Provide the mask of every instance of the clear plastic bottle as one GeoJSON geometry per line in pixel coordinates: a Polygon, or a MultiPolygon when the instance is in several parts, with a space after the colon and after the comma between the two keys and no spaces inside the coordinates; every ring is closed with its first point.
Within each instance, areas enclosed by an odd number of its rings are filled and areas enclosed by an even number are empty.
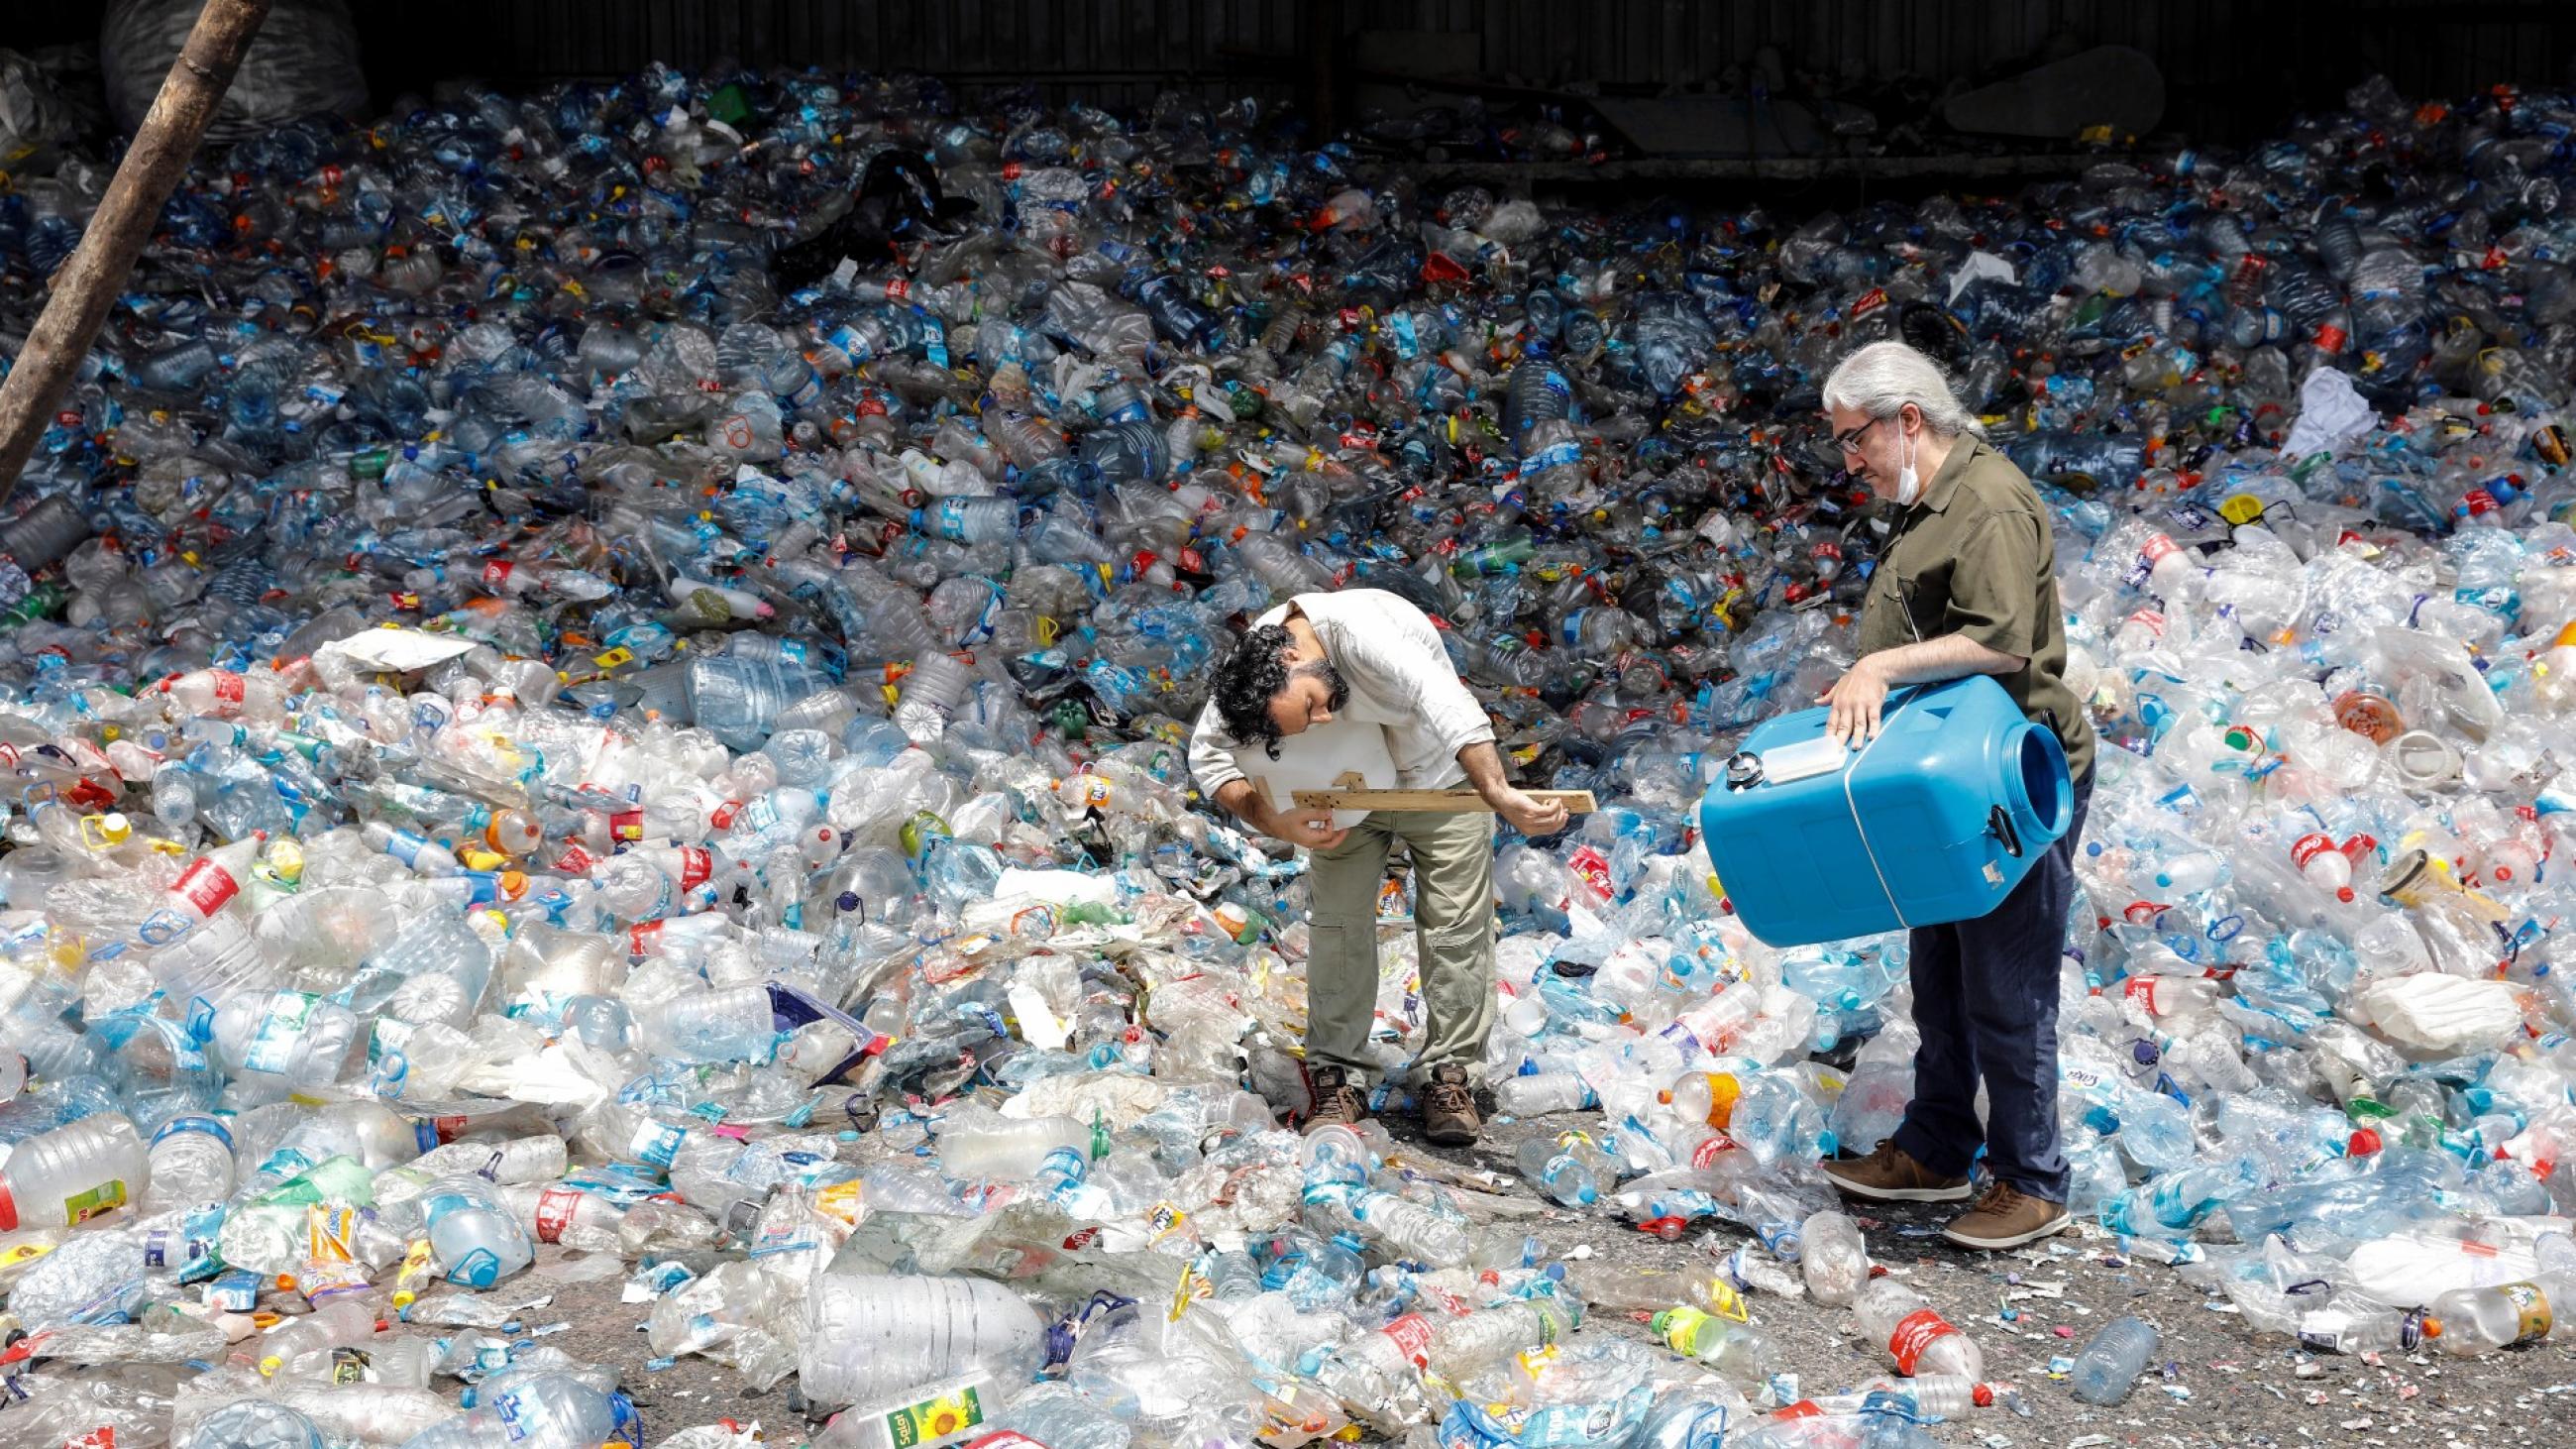
{"type": "Polygon", "coordinates": [[[2335,896],[2338,901],[2349,904],[2355,900],[2352,860],[2339,849],[2329,837],[2321,833],[2312,833],[2295,840],[2291,847],[2293,863],[2310,884],[2335,896]]]}
{"type": "Polygon", "coordinates": [[[1053,1153],[1069,1149],[1087,1157],[1092,1145],[1092,1131],[1076,1118],[1060,1116],[1012,1119],[989,1112],[954,1113],[942,1123],[937,1137],[943,1174],[969,1181],[1013,1181],[1034,1179],[1053,1153]]]}
{"type": "Polygon", "coordinates": [[[945,653],[929,653],[916,658],[902,681],[894,715],[896,723],[915,741],[934,739],[943,734],[973,686],[973,673],[955,657],[945,653]]]}
{"type": "Polygon", "coordinates": [[[1580,1310],[1550,1295],[1541,1295],[1498,1306],[1477,1310],[1439,1325],[1432,1334],[1426,1355],[1431,1369],[1452,1382],[1461,1382],[1517,1353],[1553,1346],[1580,1323],[1580,1310]]]}
{"type": "Polygon", "coordinates": [[[245,1398],[222,1405],[199,1418],[175,1443],[178,1449],[324,1449],[325,1437],[312,1420],[295,1408],[263,1399],[245,1398]]]}
{"type": "Polygon", "coordinates": [[[479,1137],[436,1145],[407,1164],[410,1171],[431,1176],[471,1175],[504,1186],[552,1182],[566,1174],[570,1161],[566,1140],[551,1133],[534,1133],[501,1140],[479,1137]]]}
{"type": "Polygon", "coordinates": [[[1800,1230],[1800,1267],[1809,1293],[1817,1302],[1834,1308],[1852,1304],[1871,1273],[1866,1244],[1858,1225],[1847,1214],[1831,1209],[1810,1215],[1800,1230]]]}
{"type": "Polygon", "coordinates": [[[529,1449],[589,1449],[614,1432],[619,1418],[618,1399],[571,1373],[526,1369],[503,1372],[478,1386],[476,1408],[407,1440],[403,1449],[483,1449],[496,1443],[529,1449]]]}
{"type": "Polygon", "coordinates": [[[910,521],[919,532],[969,545],[1012,542],[1018,535],[1020,509],[1014,500],[996,497],[949,497],[914,512],[910,521]]]}
{"type": "Polygon", "coordinates": [[[1657,1312],[1649,1328],[1675,1352],[1700,1361],[1736,1383],[1759,1384],[1771,1374],[1776,1359],[1768,1337],[1750,1324],[1705,1313],[1695,1308],[1675,1307],[1657,1312]]]}
{"type": "Polygon", "coordinates": [[[1123,1421],[1070,1386],[1058,1383],[1040,1383],[1021,1392],[990,1422],[992,1430],[1013,1432],[1049,1449],[1126,1449],[1134,1431],[1123,1421]]]}
{"type": "Polygon", "coordinates": [[[265,842],[265,833],[257,833],[210,852],[191,863],[178,877],[152,914],[137,928],[137,935],[147,946],[166,946],[222,912],[240,893],[265,842]]]}
{"type": "Polygon", "coordinates": [[[0,1230],[73,1227],[144,1195],[148,1187],[147,1152],[132,1123],[120,1113],[102,1112],[19,1142],[0,1166],[0,1230]]]}
{"type": "Polygon", "coordinates": [[[232,1137],[221,1121],[211,1116],[191,1115],[174,1118],[154,1132],[148,1147],[149,1187],[141,1199],[144,1212],[156,1212],[226,1199],[233,1193],[236,1169],[232,1137]]]}
{"type": "Polygon", "coordinates": [[[1265,1290],[1261,1268],[1248,1254],[1239,1250],[1212,1252],[1201,1270],[1210,1283],[1212,1297],[1217,1301],[1227,1303],[1238,1302],[1257,1296],[1265,1290]]]}
{"type": "Polygon", "coordinates": [[[1234,549],[1244,563],[1278,599],[1298,593],[1329,591],[1335,586],[1330,572],[1286,542],[1268,533],[1248,533],[1235,541],[1234,549]]]}
{"type": "Polygon", "coordinates": [[[1650,1312],[1673,1306],[1691,1306],[1714,1316],[1743,1321],[1751,1314],[1739,1286],[1720,1273],[1683,1269],[1666,1270],[1621,1266],[1594,1260],[1567,1264],[1566,1283],[1596,1308],[1628,1312],[1650,1312]]]}
{"type": "Polygon", "coordinates": [[[2368,1353],[2412,1352],[2424,1340],[2441,1336],[2441,1325],[2420,1310],[2399,1309],[2351,1295],[2345,1295],[2317,1308],[2299,1308],[2295,1299],[2285,1301],[2276,1317],[2247,1308],[2248,1321],[2258,1327],[2288,1333],[2310,1350],[2353,1355],[2368,1353]]]}
{"type": "MultiPolygon", "coordinates": [[[[417,1437],[448,1423],[466,1425],[473,1416],[459,1415],[446,1398],[423,1387],[378,1383],[357,1394],[341,1383],[324,1386],[301,1383],[275,1384],[270,1391],[277,1401],[306,1415],[332,1440],[380,1445],[400,1445],[407,1449],[421,1442],[417,1437]]],[[[443,1441],[452,1449],[479,1441],[452,1437],[443,1441]]]]}
{"type": "Polygon", "coordinates": [[[1429,1366],[1430,1345],[1436,1331],[1433,1323],[1422,1314],[1407,1312],[1376,1328],[1351,1333],[1334,1349],[1318,1380],[1345,1400],[1380,1414],[1391,1414],[1420,1398],[1422,1371],[1429,1366]]]}
{"type": "Polygon", "coordinates": [[[356,1016],[347,1008],[310,992],[282,991],[236,995],[217,1008],[212,1026],[212,1054],[225,1069],[237,1075],[256,1075],[286,1086],[309,1087],[334,1083],[360,1034],[356,1016]]]}
{"type": "Polygon", "coordinates": [[[1884,1346],[1900,1373],[1910,1377],[1920,1373],[1957,1374],[1973,1380],[1982,1378],[1982,1355],[1975,1343],[1934,1309],[1910,1287],[1894,1278],[1880,1278],[1865,1285],[1853,1306],[1866,1340],[1884,1346]]]}
{"type": "Polygon", "coordinates": [[[1995,1388],[1957,1375],[1923,1374],[1908,1378],[1881,1377],[1871,1380],[1846,1393],[1813,1396],[1810,1401],[1829,1414],[1895,1414],[1911,1420],[1962,1418],[1975,1408],[1992,1406],[1996,1399],[1995,1388]]]}
{"type": "Polygon", "coordinates": [[[1669,1093],[1671,1107],[1684,1121],[1721,1129],[1727,1128],[1735,1104],[1741,1093],[1741,1082],[1732,1072],[1691,1071],[1676,1079],[1669,1093]]]}
{"type": "Polygon", "coordinates": [[[580,1146],[609,1160],[667,1169],[685,1145],[704,1135],[705,1128],[669,1123],[638,1107],[610,1102],[595,1109],[583,1121],[577,1137],[580,1146]]]}
{"type": "Polygon", "coordinates": [[[548,1186],[539,1181],[499,1186],[498,1193],[522,1228],[537,1243],[555,1243],[582,1252],[616,1252],[622,1248],[621,1230],[626,1211],[607,1197],[571,1187],[548,1186]]]}
{"type": "Polygon", "coordinates": [[[1495,1087],[1497,1112],[1516,1117],[1527,1117],[1581,1110],[1598,1105],[1598,1100],[1580,1076],[1570,1071],[1510,1077],[1495,1087]]]}
{"type": "Polygon", "coordinates": [[[259,1368],[273,1378],[282,1367],[305,1354],[363,1345],[375,1336],[379,1320],[376,1308],[369,1295],[330,1300],[310,1313],[283,1323],[255,1341],[259,1368]]]}
{"type": "Polygon", "coordinates": [[[1571,381],[1547,358],[1545,343],[1536,344],[1514,367],[1506,387],[1504,421],[1507,437],[1518,453],[1525,453],[1531,435],[1542,423],[1571,418],[1574,414],[1571,381]]]}
{"type": "Polygon", "coordinates": [[[2259,1166],[2249,1157],[2238,1157],[2215,1163],[2205,1163],[2158,1176],[2104,1202],[2099,1210],[2102,1222],[2114,1232],[2147,1237],[2188,1236],[2188,1230],[2224,1204],[2258,1188],[2263,1180],[2259,1166]]]}
{"type": "Polygon", "coordinates": [[[1588,1207],[1599,1195],[1600,1180],[1585,1156],[1570,1150],[1566,1144],[1546,1139],[1534,1139],[1524,1143],[1516,1154],[1516,1164],[1523,1178],[1560,1205],[1568,1207],[1588,1207]]]}
{"type": "Polygon", "coordinates": [[[734,634],[719,655],[693,654],[686,665],[687,691],[696,722],[736,751],[748,752],[759,747],[771,731],[780,712],[790,704],[834,683],[834,671],[818,646],[765,634],[734,634]]]}
{"type": "Polygon", "coordinates": [[[362,829],[362,837],[370,847],[390,857],[417,874],[434,878],[460,875],[464,869],[448,846],[417,831],[396,828],[380,822],[370,821],[362,829]]]}
{"type": "Polygon", "coordinates": [[[635,1019],[636,1043],[657,1056],[688,1063],[762,1062],[771,1057],[777,1038],[770,994],[765,986],[758,984],[679,993],[640,1010],[635,1019]]]}
{"type": "Polygon", "coordinates": [[[1748,982],[1730,985],[1712,997],[1675,1015],[1674,1031],[1684,1033],[1704,1051],[1714,1054],[1731,1052],[1760,1017],[1760,990],[1748,982]]]}
{"type": "Polygon", "coordinates": [[[2078,1355],[2069,1379],[2076,1398],[2102,1407],[2118,1403],[2127,1396],[2136,1377],[2153,1363],[2160,1342],[2154,1327],[2133,1316],[2123,1316],[2103,1325],[2078,1355]]]}
{"type": "Polygon", "coordinates": [[[1045,1360],[1045,1330],[1036,1313],[1001,1284],[982,1279],[823,1273],[813,1278],[805,1304],[805,1333],[799,1355],[800,1386],[810,1403],[828,1406],[875,1401],[910,1386],[984,1367],[1009,1382],[1025,1382],[1045,1360]]]}
{"type": "Polygon", "coordinates": [[[1320,1214],[1328,1224],[1320,1230],[1336,1233],[1352,1230],[1396,1256],[1442,1268],[1465,1264],[1474,1248],[1467,1224],[1448,1214],[1391,1193],[1337,1183],[1309,1185],[1305,1195],[1310,1220],[1320,1214]]]}
{"type": "Polygon", "coordinates": [[[89,520],[64,497],[54,496],[42,499],[21,516],[0,528],[0,552],[24,571],[36,571],[58,562],[93,534],[89,520]]]}
{"type": "Polygon", "coordinates": [[[190,714],[206,718],[273,720],[281,715],[287,692],[273,671],[246,674],[217,668],[184,674],[163,684],[163,691],[190,714]]]}
{"type": "Polygon", "coordinates": [[[428,1239],[446,1269],[447,1280],[478,1289],[487,1287],[526,1268],[534,1259],[534,1248],[512,1209],[493,1184],[480,1178],[450,1177],[432,1183],[421,1199],[428,1239]]]}
{"type": "Polygon", "coordinates": [[[2475,1357],[2524,1343],[2576,1337],[2576,1275],[2545,1272],[2529,1280],[2498,1286],[2455,1290],[2438,1296],[2430,1306],[2425,1330],[2449,1356],[2475,1357]]]}

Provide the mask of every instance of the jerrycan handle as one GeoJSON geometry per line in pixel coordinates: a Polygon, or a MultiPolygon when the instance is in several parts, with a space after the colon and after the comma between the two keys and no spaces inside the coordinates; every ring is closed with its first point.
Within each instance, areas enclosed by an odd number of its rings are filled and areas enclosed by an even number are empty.
{"type": "Polygon", "coordinates": [[[2017,830],[2008,811],[2001,805],[1995,805],[1990,811],[1988,831],[1997,837],[2008,855],[2017,859],[2023,855],[2023,847],[2017,830]]]}

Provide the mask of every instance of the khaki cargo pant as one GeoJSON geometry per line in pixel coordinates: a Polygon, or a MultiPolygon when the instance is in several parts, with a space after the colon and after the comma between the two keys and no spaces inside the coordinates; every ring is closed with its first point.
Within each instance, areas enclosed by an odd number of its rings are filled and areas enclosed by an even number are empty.
{"type": "Polygon", "coordinates": [[[1311,852],[1308,1066],[1341,1066],[1358,1086],[1372,1075],[1362,1054],[1373,1024],[1378,991],[1377,906],[1392,842],[1405,841],[1413,862],[1416,937],[1427,1030],[1418,1070],[1455,1062],[1473,1071],[1481,1063],[1494,1015],[1494,817],[1483,812],[1371,812],[1335,848],[1311,852]]]}

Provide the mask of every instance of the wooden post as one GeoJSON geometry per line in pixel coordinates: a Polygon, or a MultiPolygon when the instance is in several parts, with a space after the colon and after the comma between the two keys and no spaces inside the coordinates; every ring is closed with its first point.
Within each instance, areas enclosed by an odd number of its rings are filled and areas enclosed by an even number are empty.
{"type": "Polygon", "coordinates": [[[50,280],[51,295],[0,390],[0,501],[5,502],[118,295],[131,266],[157,224],[162,208],[183,172],[270,6],[270,0],[208,0],[73,254],[50,280]]]}

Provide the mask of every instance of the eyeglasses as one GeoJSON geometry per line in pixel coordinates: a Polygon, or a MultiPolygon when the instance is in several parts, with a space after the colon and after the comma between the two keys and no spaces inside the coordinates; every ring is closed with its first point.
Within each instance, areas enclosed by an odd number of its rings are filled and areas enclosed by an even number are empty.
{"type": "Polygon", "coordinates": [[[1872,418],[1846,432],[1836,433],[1814,444],[1813,452],[1819,460],[1829,464],[1840,465],[1860,452],[1860,438],[1886,418],[1872,418]]]}
{"type": "Polygon", "coordinates": [[[1860,452],[1859,439],[1884,419],[1874,418],[1847,432],[1834,434],[1831,440],[1840,455],[1851,455],[1860,452]]]}

